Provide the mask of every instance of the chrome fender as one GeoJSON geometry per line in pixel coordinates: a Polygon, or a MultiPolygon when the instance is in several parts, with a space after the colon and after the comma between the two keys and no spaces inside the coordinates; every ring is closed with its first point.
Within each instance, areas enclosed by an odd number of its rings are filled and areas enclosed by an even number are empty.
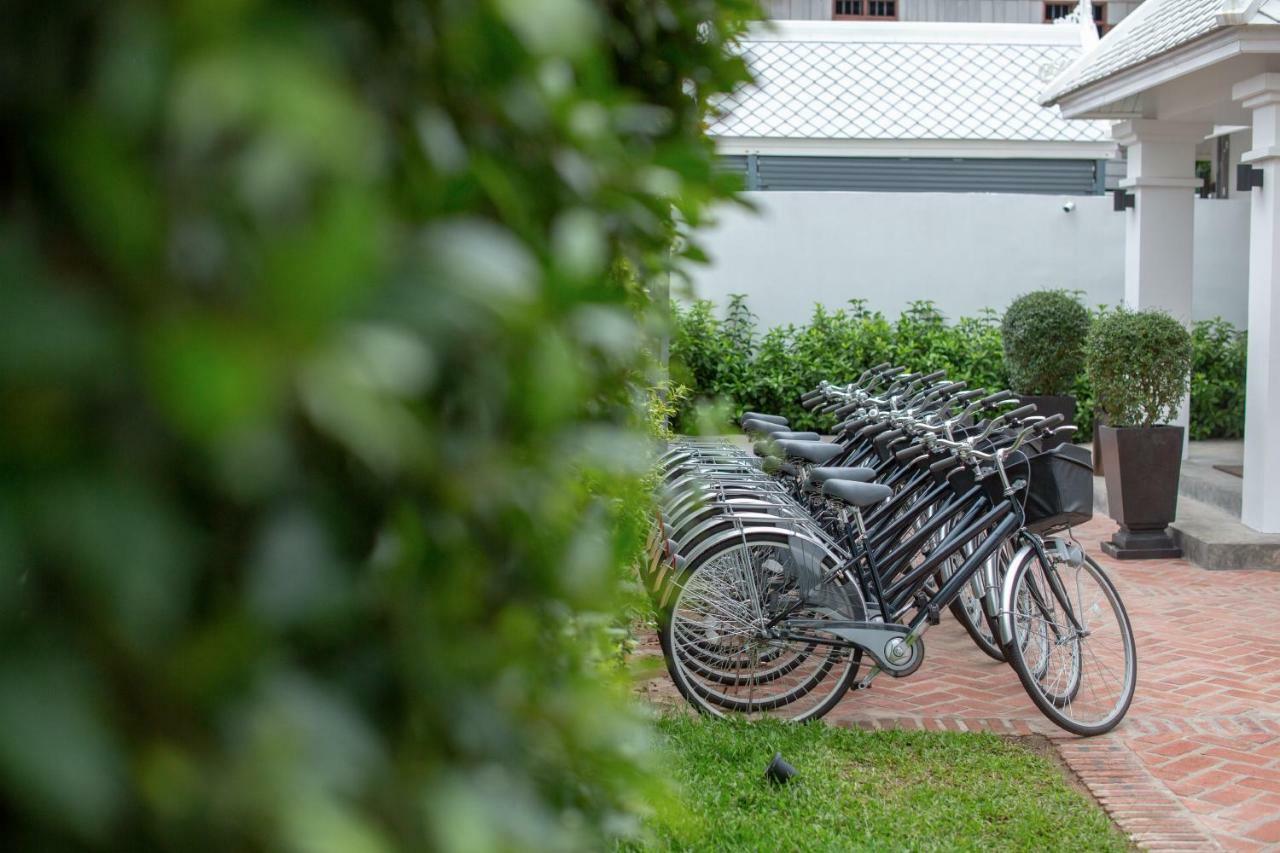
{"type": "Polygon", "coordinates": [[[1002,583],[998,621],[999,632],[1002,645],[1012,642],[1015,632],[1014,621],[1013,580],[1024,563],[1035,556],[1035,549],[1030,545],[1025,545],[1014,554],[1009,564],[1002,583]]]}

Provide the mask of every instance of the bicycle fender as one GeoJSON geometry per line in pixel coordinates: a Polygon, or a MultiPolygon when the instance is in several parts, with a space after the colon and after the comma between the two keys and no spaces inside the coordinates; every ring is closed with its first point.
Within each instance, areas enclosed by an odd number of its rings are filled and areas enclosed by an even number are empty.
{"type": "Polygon", "coordinates": [[[1023,546],[1015,553],[1006,570],[1002,585],[998,626],[1002,645],[1012,642],[1015,632],[1014,625],[1013,580],[1022,566],[1027,560],[1036,557],[1035,548],[1028,544],[1023,546]]]}

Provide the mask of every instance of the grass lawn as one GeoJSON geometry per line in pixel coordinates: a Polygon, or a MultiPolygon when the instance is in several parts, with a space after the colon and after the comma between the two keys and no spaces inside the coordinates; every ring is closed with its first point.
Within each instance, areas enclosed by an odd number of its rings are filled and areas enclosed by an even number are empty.
{"type": "Polygon", "coordinates": [[[867,732],[814,725],[796,726],[671,716],[658,723],[686,814],[652,821],[653,839],[646,849],[746,851],[777,850],[1127,850],[1130,846],[1099,808],[1067,783],[1052,760],[1018,744],[990,734],[907,732],[867,732]],[[776,749],[800,771],[789,785],[778,787],[764,780],[763,771],[776,749]]]}

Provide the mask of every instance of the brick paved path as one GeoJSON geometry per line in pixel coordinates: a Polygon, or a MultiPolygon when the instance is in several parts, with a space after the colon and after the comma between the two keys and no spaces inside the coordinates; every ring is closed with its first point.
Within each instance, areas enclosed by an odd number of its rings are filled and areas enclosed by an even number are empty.
{"type": "Polygon", "coordinates": [[[1124,830],[1141,846],[1152,849],[1280,850],[1280,573],[1272,571],[1207,572],[1180,561],[1112,561],[1103,556],[1097,544],[1116,528],[1101,516],[1075,533],[1111,575],[1130,613],[1137,641],[1139,678],[1136,697],[1127,718],[1111,735],[1080,740],[1054,727],[1034,707],[1008,666],[985,657],[949,615],[926,635],[927,658],[919,671],[907,679],[879,678],[870,690],[850,694],[826,719],[836,725],[994,731],[1015,734],[1040,733],[1053,738],[1063,758],[1124,830]]]}

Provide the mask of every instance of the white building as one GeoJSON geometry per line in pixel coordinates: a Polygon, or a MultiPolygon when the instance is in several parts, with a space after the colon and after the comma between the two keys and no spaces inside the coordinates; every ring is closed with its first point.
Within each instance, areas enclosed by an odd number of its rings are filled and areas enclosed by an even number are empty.
{"type": "MultiPolygon", "coordinates": [[[[752,210],[725,207],[714,226],[701,229],[697,239],[712,261],[693,275],[696,293],[723,306],[732,294],[744,294],[764,326],[807,321],[816,303],[836,309],[856,297],[894,317],[913,300],[930,299],[952,318],[1003,308],[1020,293],[1047,288],[1075,289],[1089,305],[1116,304],[1124,295],[1125,214],[1113,211],[1113,199],[1099,194],[1104,176],[1108,189],[1124,177],[1120,160],[1101,162],[1119,151],[1107,120],[1070,120],[1038,101],[1048,82],[1091,52],[1098,39],[1088,24],[825,23],[800,21],[763,24],[751,31],[743,47],[760,80],[723,103],[725,114],[710,127],[728,167],[744,175],[752,210]]],[[[1248,198],[1194,199],[1194,320],[1221,316],[1242,328],[1246,320],[1248,198]]]]}
{"type": "Polygon", "coordinates": [[[1231,133],[1241,140],[1239,190],[1249,196],[1248,293],[1249,340],[1242,521],[1258,531],[1280,533],[1280,0],[1149,0],[1048,86],[1042,100],[1072,119],[1116,121],[1114,137],[1128,149],[1128,173],[1121,186],[1126,195],[1124,281],[1125,302],[1135,307],[1160,307],[1185,321],[1191,319],[1197,289],[1214,286],[1213,281],[1196,283],[1192,270],[1196,260],[1193,240],[1197,151],[1210,139],[1231,133]]]}

